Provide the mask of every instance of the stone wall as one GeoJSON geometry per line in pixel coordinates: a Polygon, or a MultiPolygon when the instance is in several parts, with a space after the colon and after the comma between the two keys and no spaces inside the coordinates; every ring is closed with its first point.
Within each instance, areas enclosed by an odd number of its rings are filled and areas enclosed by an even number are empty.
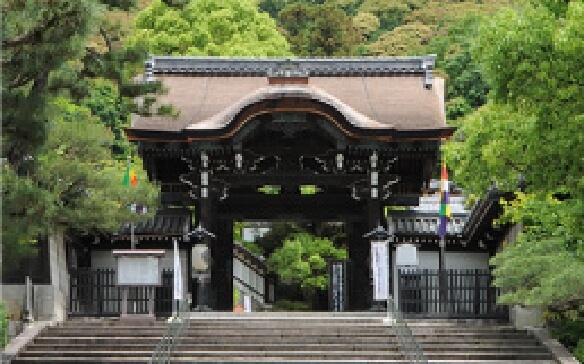
{"type": "Polygon", "coordinates": [[[49,238],[49,258],[51,282],[51,289],[43,296],[42,301],[46,302],[52,299],[52,311],[51,315],[53,320],[60,322],[65,320],[67,316],[67,310],[69,298],[69,276],[67,268],[66,251],[65,243],[62,232],[53,232],[49,238]]]}
{"type": "Polygon", "coordinates": [[[25,309],[25,284],[3,284],[1,287],[1,300],[5,303],[8,314],[10,320],[19,320],[22,316],[25,309]]]}

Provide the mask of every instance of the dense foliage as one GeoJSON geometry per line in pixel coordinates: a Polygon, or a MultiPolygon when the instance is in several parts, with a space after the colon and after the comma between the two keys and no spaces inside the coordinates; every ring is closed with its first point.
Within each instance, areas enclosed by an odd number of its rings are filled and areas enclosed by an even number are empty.
{"type": "Polygon", "coordinates": [[[9,322],[8,317],[8,313],[3,302],[0,301],[0,348],[2,348],[3,349],[6,345],[8,341],[8,326],[9,322]]]}
{"type": "Polygon", "coordinates": [[[578,101],[584,97],[584,89],[577,84],[584,75],[578,61],[584,49],[582,17],[584,13],[584,4],[580,1],[570,1],[569,6],[551,9],[541,4],[527,5],[519,11],[506,10],[483,24],[473,54],[483,68],[492,88],[492,97],[488,104],[458,124],[459,128],[454,142],[446,147],[446,155],[450,166],[454,168],[456,181],[474,192],[484,191],[494,179],[503,190],[515,190],[520,178],[526,192],[507,206],[505,219],[524,224],[524,232],[516,243],[505,248],[493,261],[495,265],[496,284],[504,289],[503,301],[568,308],[584,304],[584,282],[581,278],[584,274],[584,149],[582,127],[584,123],[584,104],[578,101]]]}
{"type": "MultiPolygon", "coordinates": [[[[132,147],[122,139],[121,127],[127,123],[131,103],[129,98],[139,92],[131,84],[129,74],[124,73],[123,63],[139,58],[135,51],[124,52],[122,47],[114,48],[114,38],[120,35],[113,28],[109,18],[111,11],[106,5],[95,1],[65,1],[58,0],[50,2],[8,1],[2,3],[2,102],[3,106],[2,121],[2,238],[3,270],[7,271],[18,265],[21,258],[33,252],[37,239],[57,231],[79,234],[112,231],[120,227],[122,223],[137,218],[126,209],[129,202],[153,206],[157,203],[157,189],[148,183],[137,159],[133,167],[141,180],[138,188],[129,190],[122,186],[122,175],[126,166],[126,158],[132,151],[132,147]],[[96,39],[102,40],[103,47],[97,46],[96,39]]],[[[154,91],[160,86],[148,85],[147,89],[154,91]]],[[[122,2],[117,5],[132,6],[131,2],[122,2]]]]}
{"type": "Polygon", "coordinates": [[[291,46],[293,53],[299,56],[349,56],[355,53],[358,40],[358,36],[350,17],[341,9],[331,3],[319,4],[306,4],[301,2],[287,5],[278,13],[278,20],[291,46]]]}
{"type": "Polygon", "coordinates": [[[276,249],[267,262],[271,270],[277,273],[282,282],[290,284],[299,284],[303,290],[309,294],[325,290],[328,286],[327,259],[347,259],[348,255],[345,249],[335,247],[330,239],[317,237],[307,233],[299,233],[288,236],[285,240],[282,247],[276,249]]]}
{"type": "Polygon", "coordinates": [[[489,102],[471,115],[456,122],[459,127],[454,140],[445,147],[448,163],[454,169],[456,181],[478,195],[494,180],[503,190],[521,190],[513,201],[507,203],[502,221],[522,224],[523,230],[516,241],[506,245],[491,261],[494,266],[495,284],[502,289],[501,302],[545,306],[548,310],[547,319],[554,335],[580,359],[584,361],[584,279],[584,134],[581,129],[584,124],[584,90],[580,81],[584,75],[579,63],[584,50],[584,3],[580,1],[543,1],[525,5],[521,10],[505,10],[482,25],[472,53],[489,81],[492,90],[489,102]]]}
{"type": "Polygon", "coordinates": [[[136,31],[129,40],[131,45],[146,49],[153,54],[170,55],[253,56],[285,56],[290,54],[288,44],[282,35],[278,33],[274,20],[264,13],[260,13],[254,3],[249,0],[192,0],[173,7],[160,0],[155,0],[151,5],[140,13],[136,20],[136,31]]]}

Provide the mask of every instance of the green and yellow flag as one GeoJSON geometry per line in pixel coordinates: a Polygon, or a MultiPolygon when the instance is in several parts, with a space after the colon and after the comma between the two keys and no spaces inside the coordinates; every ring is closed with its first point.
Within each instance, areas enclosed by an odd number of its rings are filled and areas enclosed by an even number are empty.
{"type": "Polygon", "coordinates": [[[137,177],[132,167],[130,162],[129,161],[127,167],[123,180],[123,186],[130,187],[135,187],[139,184],[138,183],[137,177]]]}

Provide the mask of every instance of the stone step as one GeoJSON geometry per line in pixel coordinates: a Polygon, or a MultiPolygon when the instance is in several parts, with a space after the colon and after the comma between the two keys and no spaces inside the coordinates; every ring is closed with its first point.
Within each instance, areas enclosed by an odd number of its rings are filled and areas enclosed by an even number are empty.
{"type": "MultiPolygon", "coordinates": [[[[226,322],[222,321],[212,322],[214,321],[202,322],[199,320],[189,320],[189,326],[195,328],[202,328],[218,330],[241,328],[302,328],[361,327],[365,328],[382,326],[382,320],[377,320],[369,322],[355,322],[350,325],[340,322],[307,322],[285,321],[279,322],[254,320],[250,321],[226,322]]],[[[508,326],[477,326],[461,325],[457,326],[449,325],[445,326],[439,325],[431,325],[418,323],[407,325],[413,330],[432,330],[435,332],[458,332],[465,331],[488,332],[515,332],[515,328],[508,326]]],[[[148,327],[152,329],[161,329],[165,327],[166,323],[159,323],[155,325],[140,325],[105,323],[98,323],[94,324],[81,322],[83,323],[73,324],[69,323],[55,327],[58,329],[85,329],[89,328],[96,329],[107,329],[112,327],[123,328],[130,330],[148,327]]]]}
{"type": "MultiPolygon", "coordinates": [[[[212,358],[216,360],[231,360],[236,359],[243,360],[263,360],[263,358],[287,360],[291,359],[310,360],[332,359],[337,360],[361,360],[365,359],[376,360],[388,359],[388,355],[402,356],[397,352],[391,350],[362,352],[350,351],[337,351],[331,352],[318,350],[297,352],[283,351],[244,351],[240,350],[234,351],[221,350],[217,351],[202,351],[183,350],[175,352],[174,358],[212,358]]],[[[435,352],[427,353],[426,357],[431,360],[512,360],[550,360],[551,356],[540,353],[518,353],[511,351],[503,351],[501,352],[435,352]]],[[[126,357],[131,358],[136,356],[147,357],[151,355],[151,351],[138,350],[126,351],[92,350],[84,350],[80,351],[70,351],[58,352],[60,357],[89,357],[100,358],[114,355],[121,358],[126,357]]],[[[55,351],[36,351],[24,353],[20,358],[33,357],[55,357],[55,351]]]]}
{"type": "MultiPolygon", "coordinates": [[[[275,316],[271,319],[259,316],[238,316],[220,313],[214,316],[192,318],[187,323],[181,340],[176,349],[172,362],[241,364],[246,363],[315,363],[339,364],[346,363],[404,363],[403,354],[397,340],[395,329],[384,325],[380,316],[362,316],[358,317],[326,315],[324,319],[316,315],[285,315],[275,316]]],[[[161,337],[168,329],[165,321],[136,322],[112,320],[74,320],[45,330],[16,358],[15,363],[147,363],[161,337]]],[[[526,363],[549,364],[553,362],[551,354],[530,334],[499,323],[482,322],[475,326],[470,322],[459,321],[433,322],[414,321],[410,328],[430,363],[444,363],[522,364],[526,363]]]]}
{"type": "MultiPolygon", "coordinates": [[[[182,340],[176,349],[180,351],[184,350],[217,351],[292,351],[297,352],[318,350],[319,351],[399,351],[399,347],[397,343],[361,345],[309,343],[300,345],[296,344],[202,344],[184,343],[182,340]]],[[[27,350],[31,352],[40,351],[56,350],[60,352],[71,351],[78,351],[90,348],[97,351],[104,350],[108,350],[113,352],[139,350],[152,351],[158,343],[154,342],[152,343],[130,343],[114,345],[110,343],[102,344],[97,343],[79,344],[63,343],[65,344],[43,344],[35,343],[30,345],[27,350]]],[[[483,352],[500,352],[513,351],[519,353],[547,353],[546,348],[529,345],[525,346],[521,345],[482,345],[478,346],[474,344],[456,345],[439,344],[435,345],[421,345],[425,353],[444,352],[456,353],[464,351],[476,353],[483,352]]]]}
{"type": "MultiPolygon", "coordinates": [[[[536,346],[540,344],[534,338],[520,338],[508,339],[496,338],[492,339],[474,338],[452,338],[446,341],[439,337],[427,337],[422,340],[417,340],[420,344],[427,345],[437,344],[444,345],[457,345],[464,344],[475,345],[481,343],[489,345],[519,345],[523,346],[532,345],[536,346]]],[[[108,344],[117,344],[151,342],[158,342],[161,337],[155,336],[141,337],[129,336],[110,336],[108,337],[81,337],[67,338],[67,342],[74,344],[89,344],[93,343],[108,344]]],[[[183,337],[180,342],[195,344],[215,344],[222,345],[235,342],[244,344],[249,343],[259,343],[258,338],[242,336],[238,338],[228,337],[183,337]]],[[[301,336],[292,336],[286,338],[286,342],[293,344],[302,344],[308,342],[312,342],[320,344],[332,344],[339,343],[339,338],[335,336],[331,337],[316,337],[309,340],[305,337],[301,336]]],[[[350,342],[357,344],[367,343],[376,344],[385,344],[391,341],[395,341],[395,336],[390,337],[353,338],[350,342]]],[[[35,339],[34,343],[52,345],[64,342],[62,337],[50,337],[42,336],[35,339]]]]}
{"type": "MultiPolygon", "coordinates": [[[[92,357],[64,358],[59,357],[51,358],[42,357],[36,358],[17,359],[13,362],[23,364],[30,364],[47,363],[47,360],[54,364],[83,363],[101,363],[106,364],[108,363],[143,364],[149,361],[150,357],[137,357],[130,359],[111,356],[113,357],[101,358],[97,359],[92,357]]],[[[370,363],[385,364],[412,364],[408,361],[400,360],[391,360],[387,359],[383,360],[320,360],[316,362],[312,360],[272,360],[265,358],[261,364],[360,364],[366,364],[370,363]]],[[[556,360],[430,360],[427,364],[557,364],[556,360]]],[[[218,360],[205,360],[190,358],[173,358],[172,363],[219,364],[218,360]]],[[[250,361],[230,359],[222,359],[220,364],[229,364],[258,363],[255,361],[250,361]]]]}

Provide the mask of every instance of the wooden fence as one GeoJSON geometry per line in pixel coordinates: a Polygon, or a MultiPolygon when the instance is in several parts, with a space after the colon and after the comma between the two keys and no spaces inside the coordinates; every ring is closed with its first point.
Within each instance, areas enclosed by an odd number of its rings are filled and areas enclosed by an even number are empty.
{"type": "Polygon", "coordinates": [[[446,279],[445,296],[445,303],[440,303],[440,289],[439,280],[440,274],[439,270],[421,269],[399,269],[398,277],[399,301],[399,310],[409,317],[444,317],[467,318],[506,318],[508,314],[506,306],[497,305],[496,301],[499,294],[498,288],[492,286],[492,277],[489,271],[476,269],[470,270],[445,270],[446,279]]]}
{"type": "MultiPolygon", "coordinates": [[[[87,269],[81,268],[71,272],[70,279],[70,293],[69,316],[87,316],[94,317],[119,316],[121,312],[121,299],[120,288],[116,284],[116,273],[114,269],[87,269]]],[[[155,315],[160,316],[170,316],[172,312],[172,304],[173,270],[162,270],[162,286],[155,288],[155,315]]],[[[129,292],[128,299],[128,313],[147,313],[147,290],[142,287],[132,287],[129,292]]]]}

